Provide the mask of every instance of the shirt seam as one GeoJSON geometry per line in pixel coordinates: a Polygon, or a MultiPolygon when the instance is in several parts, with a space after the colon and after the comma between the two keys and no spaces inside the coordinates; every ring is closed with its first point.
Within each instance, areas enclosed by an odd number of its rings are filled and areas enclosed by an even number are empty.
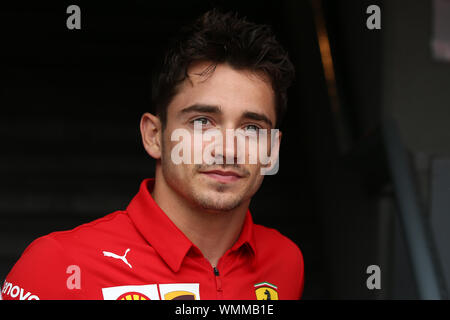
{"type": "Polygon", "coordinates": [[[57,235],[59,235],[70,234],[78,231],[81,229],[85,228],[94,227],[99,224],[104,222],[108,222],[112,220],[118,216],[119,214],[123,214],[127,215],[127,211],[117,211],[112,213],[107,216],[102,217],[94,221],[88,222],[84,224],[78,226],[70,230],[57,231],[53,232],[48,235],[53,237],[57,235]]]}

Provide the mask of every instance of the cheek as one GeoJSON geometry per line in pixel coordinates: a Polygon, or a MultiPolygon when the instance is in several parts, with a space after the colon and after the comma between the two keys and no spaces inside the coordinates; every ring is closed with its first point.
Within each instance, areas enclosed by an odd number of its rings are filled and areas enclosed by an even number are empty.
{"type": "Polygon", "coordinates": [[[255,165],[259,167],[267,165],[270,157],[272,153],[272,143],[270,135],[261,135],[253,137],[246,138],[245,149],[241,149],[241,151],[245,152],[246,157],[245,164],[251,165],[255,165]]]}
{"type": "Polygon", "coordinates": [[[177,164],[173,161],[172,156],[172,151],[179,142],[170,140],[170,136],[165,136],[162,143],[162,148],[161,165],[165,176],[173,179],[180,180],[181,178],[184,164],[177,164]]]}
{"type": "Polygon", "coordinates": [[[264,177],[261,173],[261,167],[258,163],[254,165],[245,165],[245,169],[248,171],[249,175],[245,183],[246,187],[245,188],[249,190],[253,190],[258,188],[262,181],[264,177]]]}
{"type": "Polygon", "coordinates": [[[251,197],[257,192],[261,185],[263,181],[264,177],[264,175],[261,175],[259,165],[258,168],[254,171],[252,171],[252,179],[249,179],[249,183],[247,191],[247,195],[251,197]]]}

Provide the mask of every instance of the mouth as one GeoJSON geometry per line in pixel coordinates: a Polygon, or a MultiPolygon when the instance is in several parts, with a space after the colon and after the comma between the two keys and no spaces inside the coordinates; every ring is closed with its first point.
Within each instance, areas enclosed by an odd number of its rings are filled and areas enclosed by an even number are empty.
{"type": "Polygon", "coordinates": [[[242,175],[234,171],[213,170],[209,171],[201,172],[200,173],[205,175],[212,179],[213,179],[222,183],[229,183],[237,181],[242,178],[242,175]]]}

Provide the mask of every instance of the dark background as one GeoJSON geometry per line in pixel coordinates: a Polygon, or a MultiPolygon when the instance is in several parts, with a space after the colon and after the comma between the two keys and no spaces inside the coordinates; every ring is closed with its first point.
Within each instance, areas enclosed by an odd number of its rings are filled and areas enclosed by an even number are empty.
{"type": "Polygon", "coordinates": [[[212,7],[238,11],[252,21],[272,25],[281,43],[286,47],[297,70],[297,80],[289,92],[288,113],[282,127],[283,135],[280,158],[280,170],[276,176],[268,176],[250,205],[255,222],[275,228],[296,242],[303,252],[305,263],[305,299],[365,299],[416,298],[414,282],[390,200],[392,196],[379,129],[382,106],[386,102],[385,85],[394,75],[386,70],[386,58],[394,56],[398,49],[388,40],[400,32],[394,23],[417,21],[416,16],[425,17],[424,24],[429,24],[430,6],[425,0],[416,5],[386,4],[381,1],[350,0],[342,1],[315,1],[323,6],[316,12],[311,2],[296,0],[270,1],[135,1],[118,1],[2,3],[0,14],[1,29],[0,153],[0,279],[4,278],[27,245],[36,238],[53,231],[69,229],[125,207],[137,191],[142,179],[153,176],[154,162],[145,152],[140,142],[139,123],[142,113],[150,110],[150,73],[166,42],[182,26],[212,7]],[[336,75],[337,98],[341,107],[334,111],[325,79],[317,37],[317,22],[321,15],[325,19],[336,75]],[[366,7],[372,4],[380,5],[382,12],[382,30],[366,29],[366,7]],[[373,264],[381,265],[383,271],[382,290],[368,290],[366,268],[373,264]],[[72,3],[81,7],[81,30],[68,30],[66,9],[72,3]]]}

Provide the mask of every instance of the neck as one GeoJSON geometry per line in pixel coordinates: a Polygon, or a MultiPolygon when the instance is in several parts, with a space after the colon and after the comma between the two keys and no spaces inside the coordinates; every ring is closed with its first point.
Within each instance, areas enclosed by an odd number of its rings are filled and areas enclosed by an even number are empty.
{"type": "Polygon", "coordinates": [[[212,266],[217,266],[218,261],[223,254],[234,245],[240,234],[246,215],[249,203],[244,203],[234,210],[225,212],[214,212],[194,206],[174,190],[167,184],[162,176],[157,173],[155,177],[155,183],[152,195],[153,199],[169,218],[202,253],[212,266]]]}

